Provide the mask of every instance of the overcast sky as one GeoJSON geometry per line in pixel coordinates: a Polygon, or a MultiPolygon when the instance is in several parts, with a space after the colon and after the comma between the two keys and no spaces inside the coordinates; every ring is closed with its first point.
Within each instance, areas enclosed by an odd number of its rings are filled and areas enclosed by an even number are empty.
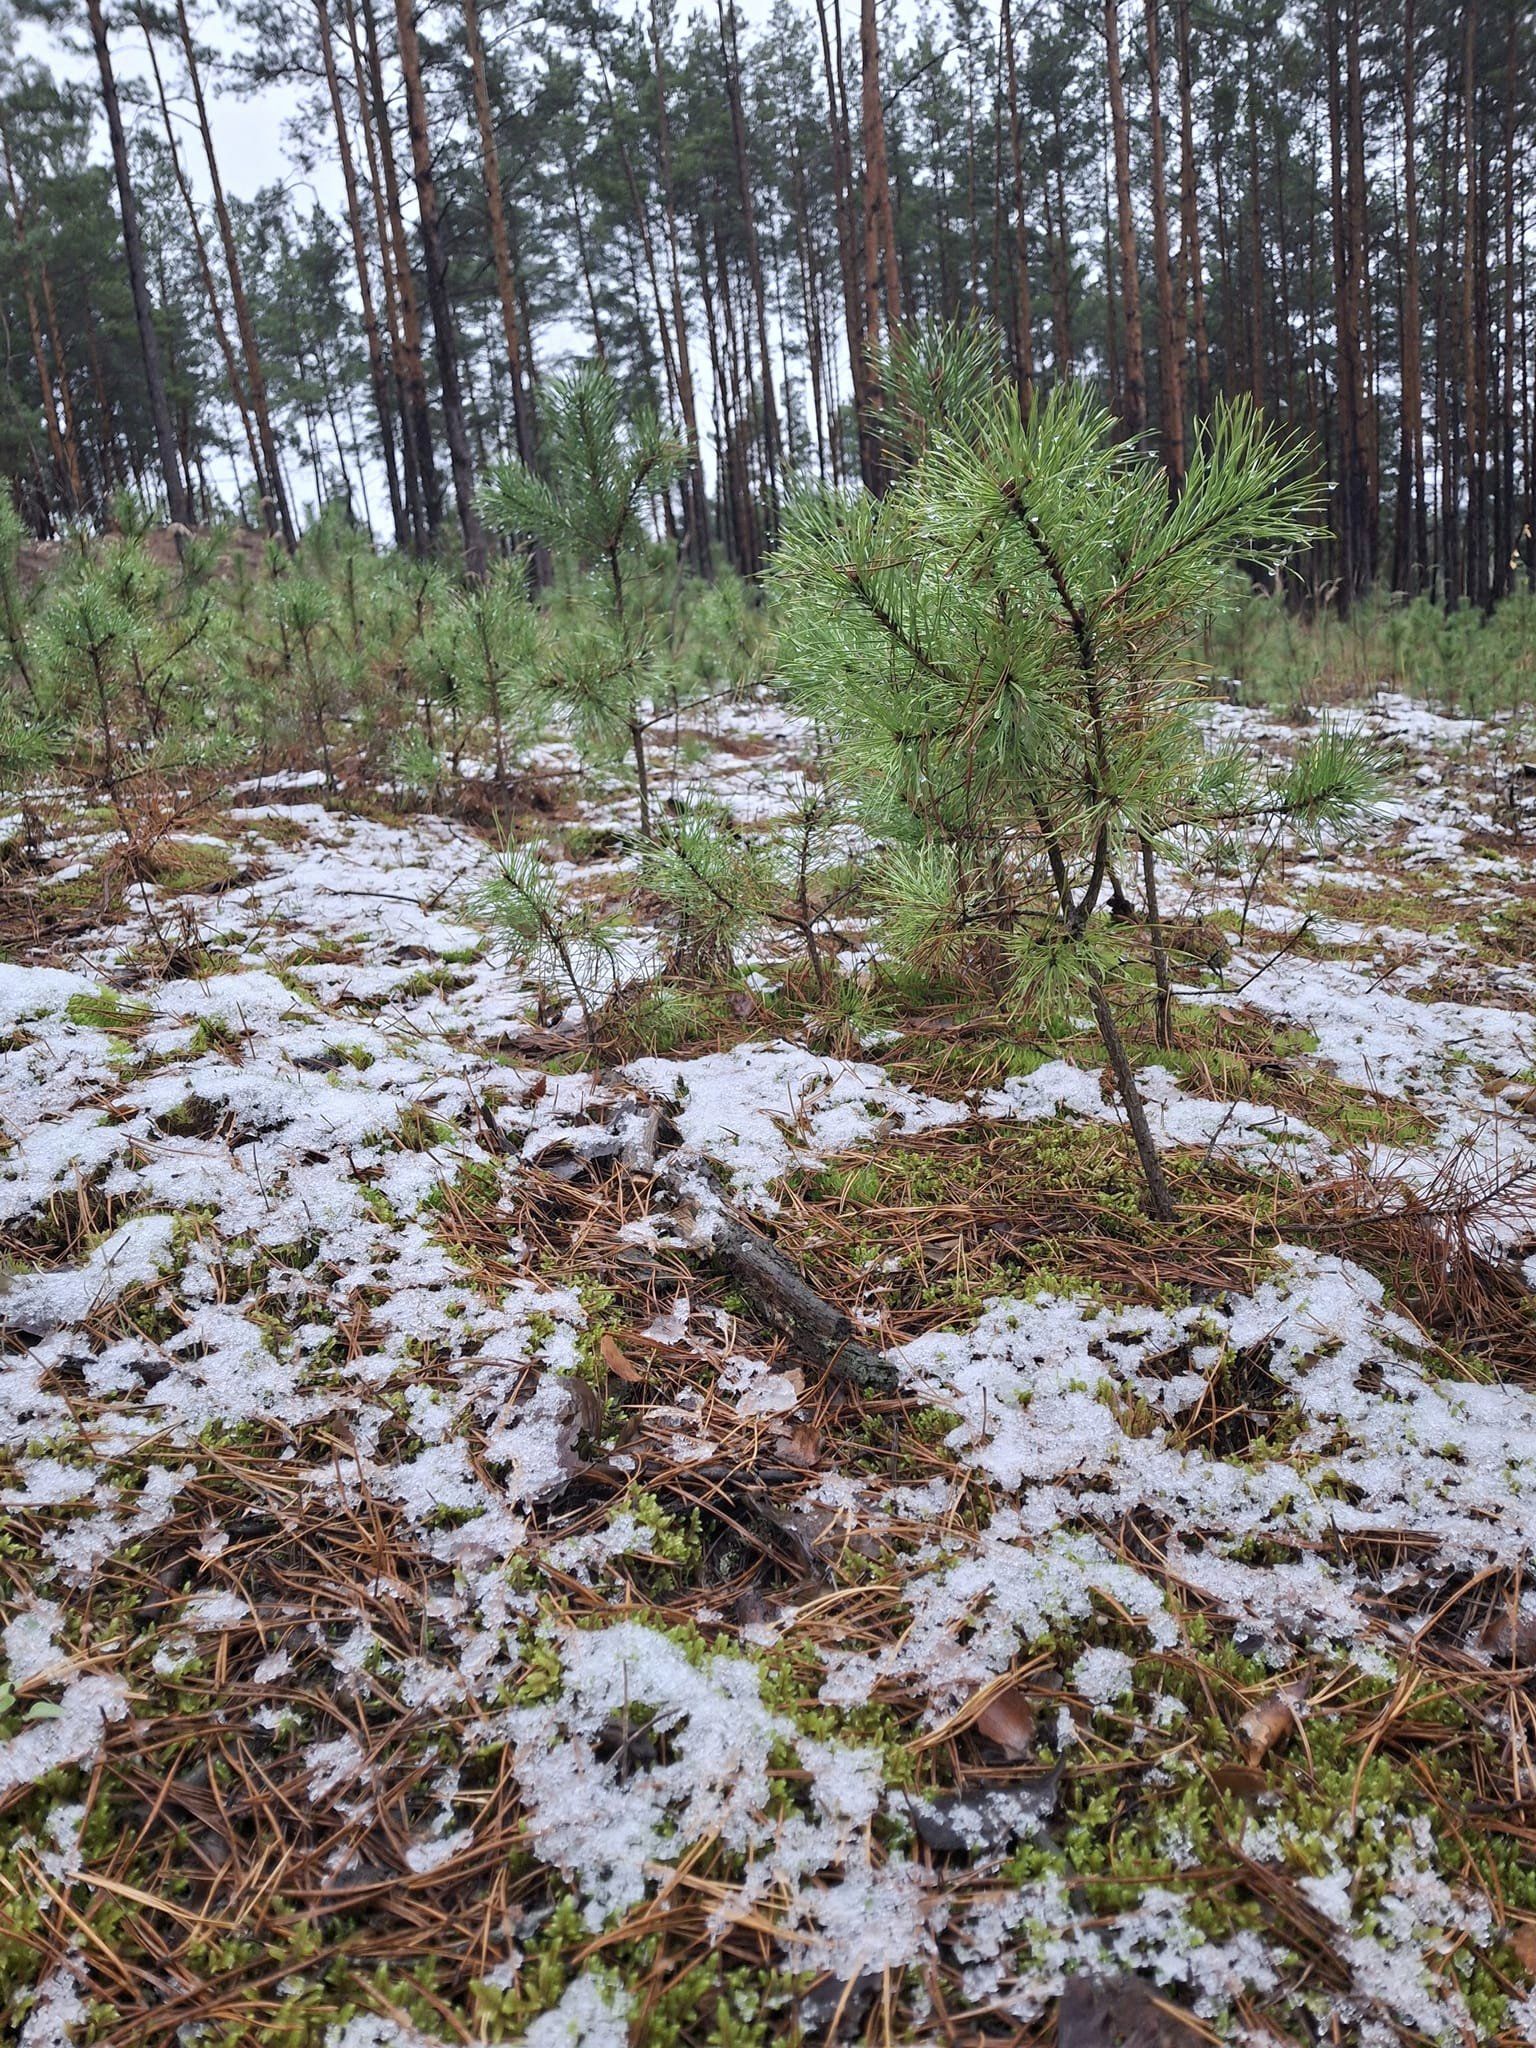
{"type": "MultiPolygon", "coordinates": [[[[298,111],[293,90],[271,86],[255,92],[231,90],[228,66],[218,64],[217,53],[236,56],[244,40],[229,11],[215,8],[194,16],[199,40],[217,54],[204,79],[221,175],[230,194],[249,199],[261,188],[279,182],[293,189],[301,207],[314,194],[334,217],[341,213],[344,195],[340,172],[328,134],[311,147],[299,148],[287,132],[298,111]],[[312,168],[303,167],[305,154],[315,158],[312,168]]],[[[97,70],[82,5],[78,33],[49,30],[32,21],[19,24],[17,38],[21,54],[44,61],[52,71],[96,88],[97,70]]],[[[120,13],[110,22],[114,68],[127,99],[133,86],[141,87],[148,104],[128,109],[129,122],[151,120],[155,134],[162,133],[141,31],[120,13]]],[[[195,189],[206,201],[210,186],[189,94],[182,96],[183,69],[175,56],[161,49],[161,66],[174,117],[179,122],[182,164],[195,189]]],[[[539,330],[540,356],[546,365],[586,346],[584,331],[557,319],[539,330]]],[[[364,482],[376,531],[387,500],[381,460],[364,458],[364,482]]],[[[308,474],[292,459],[284,463],[297,504],[308,507],[314,495],[308,474]]],[[[738,0],[738,14],[748,27],[767,18],[773,0],[738,0]]],[[[96,127],[96,149],[104,161],[108,150],[104,120],[96,127]]],[[[233,472],[212,478],[215,491],[230,491],[235,480],[233,472]]],[[[684,21],[703,2],[678,9],[684,21]]]]}
{"type": "MultiPolygon", "coordinates": [[[[300,175],[284,129],[294,110],[294,94],[278,86],[251,93],[229,91],[217,62],[205,79],[221,173],[230,192],[245,199],[273,181],[312,184],[329,210],[341,207],[341,177],[332,151],[323,151],[310,179],[300,175]]],[[[44,61],[55,72],[94,85],[97,77],[95,58],[89,46],[82,8],[80,35],[74,38],[29,22],[21,24],[19,38],[22,54],[44,61]]],[[[196,188],[207,195],[208,183],[189,98],[177,96],[183,75],[179,63],[161,50],[161,65],[174,116],[181,122],[184,165],[196,188]]],[[[113,67],[126,90],[131,80],[150,92],[151,79],[141,33],[119,19],[112,27],[113,67]]],[[[240,46],[240,32],[215,10],[197,18],[197,32],[202,45],[233,54],[240,46]]],[[[98,149],[106,155],[104,127],[97,135],[98,149]]],[[[159,134],[158,109],[152,116],[159,134]]]]}

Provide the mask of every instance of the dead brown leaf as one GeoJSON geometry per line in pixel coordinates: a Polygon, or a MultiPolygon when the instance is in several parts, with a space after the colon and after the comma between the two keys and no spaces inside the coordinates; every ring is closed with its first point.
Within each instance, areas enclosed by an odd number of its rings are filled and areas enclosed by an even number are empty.
{"type": "Polygon", "coordinates": [[[1036,1713],[1032,1702],[1022,1687],[1014,1687],[993,1695],[972,1724],[978,1733],[997,1747],[1012,1761],[1031,1753],[1036,1736],[1036,1713]]]}
{"type": "Polygon", "coordinates": [[[798,1469],[811,1470],[819,1466],[822,1446],[821,1432],[817,1426],[808,1422],[801,1422],[793,1425],[775,1438],[773,1444],[774,1455],[782,1462],[798,1469]]]}
{"type": "Polygon", "coordinates": [[[1255,1796],[1267,1790],[1269,1785],[1268,1777],[1261,1769],[1245,1764],[1222,1764],[1210,1770],[1210,1781],[1220,1790],[1242,1797],[1255,1796]]]}
{"type": "Polygon", "coordinates": [[[634,1363],[610,1334],[604,1333],[600,1339],[599,1356],[606,1370],[616,1379],[628,1385],[644,1384],[646,1376],[644,1370],[634,1363]]]}
{"type": "Polygon", "coordinates": [[[1478,1649],[1493,1661],[1508,1666],[1526,1667],[1536,1663],[1536,1615],[1523,1605],[1514,1608],[1507,1601],[1490,1615],[1477,1640],[1478,1649]]]}
{"type": "Polygon", "coordinates": [[[1299,1683],[1278,1690],[1249,1710],[1237,1724],[1236,1735],[1249,1766],[1257,1766],[1272,1749],[1289,1738],[1298,1725],[1300,1709],[1306,1695],[1306,1685],[1299,1683]]]}

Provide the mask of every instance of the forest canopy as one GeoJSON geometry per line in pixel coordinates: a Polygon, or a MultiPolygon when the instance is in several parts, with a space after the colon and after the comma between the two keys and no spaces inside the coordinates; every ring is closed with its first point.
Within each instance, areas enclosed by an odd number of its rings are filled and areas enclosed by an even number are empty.
{"type": "Polygon", "coordinates": [[[653,506],[657,524],[696,566],[761,570],[795,479],[883,482],[876,351],[902,330],[973,317],[996,326],[1021,395],[1084,379],[1178,482],[1215,403],[1241,396],[1311,449],[1327,494],[1295,587],[1347,604],[1374,586],[1486,605],[1534,575],[1528,137],[1536,59],[1524,10],[1417,0],[1072,7],[841,8],[837,0],[784,0],[746,19],[731,6],[383,4],[383,0],[261,0],[196,13],[187,2],[12,0],[0,118],[8,234],[0,243],[0,301],[7,335],[0,468],[38,537],[77,517],[102,524],[123,487],[188,525],[237,514],[286,539],[328,504],[409,550],[485,558],[477,489],[495,461],[541,466],[543,383],[575,356],[606,363],[629,406],[651,410],[687,452],[653,506]],[[237,192],[223,115],[238,95],[265,87],[288,108],[267,184],[237,192]]]}

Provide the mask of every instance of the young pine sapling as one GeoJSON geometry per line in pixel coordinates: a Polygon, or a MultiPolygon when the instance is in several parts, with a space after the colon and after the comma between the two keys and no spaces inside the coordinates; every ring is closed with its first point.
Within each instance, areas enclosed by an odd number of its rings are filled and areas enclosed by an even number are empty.
{"type": "Polygon", "coordinates": [[[535,846],[512,842],[503,849],[498,872],[482,893],[482,906],[513,960],[547,985],[558,986],[578,1008],[589,1044],[596,1042],[598,1005],[618,987],[621,971],[622,942],[618,922],[563,894],[556,876],[535,846]]]}
{"type": "MultiPolygon", "coordinates": [[[[785,672],[835,741],[834,765],[881,850],[878,874],[891,953],[910,970],[972,984],[1041,1016],[1091,1012],[1132,1131],[1154,1215],[1167,1221],[1174,1210],[1115,1009],[1134,967],[1123,923],[1108,916],[1107,885],[1133,854],[1149,873],[1159,843],[1201,820],[1221,791],[1198,719],[1200,696],[1185,650],[1236,554],[1279,555],[1302,539],[1317,491],[1246,403],[1224,409],[1198,437],[1184,490],[1172,504],[1163,471],[1120,441],[1114,419],[1085,391],[1062,386],[1031,410],[989,378],[968,341],[952,375],[938,356],[905,388],[915,405],[925,388],[937,395],[924,431],[904,434],[913,458],[882,499],[808,493],[793,507],[776,571],[785,672]]],[[[1340,816],[1359,798],[1353,768],[1331,792],[1340,816]]]]}
{"type": "MultiPolygon", "coordinates": [[[[429,703],[437,702],[451,713],[456,731],[462,722],[486,717],[491,725],[494,779],[499,786],[506,782],[511,750],[533,735],[532,695],[540,656],[539,617],[520,581],[504,571],[493,572],[488,579],[444,598],[426,624],[413,650],[412,667],[429,703]]],[[[459,748],[454,744],[455,771],[459,748]]]]}
{"type": "Polygon", "coordinates": [[[806,782],[798,792],[781,834],[744,836],[724,808],[701,797],[689,797],[660,822],[643,852],[642,875],[646,885],[660,900],[671,936],[667,973],[720,978],[736,967],[741,949],[758,930],[771,929],[793,935],[803,950],[818,1000],[828,995],[829,979],[822,941],[840,895],[826,902],[823,884],[836,812],[835,800],[826,789],[806,782]]]}
{"type": "Polygon", "coordinates": [[[650,501],[685,474],[687,447],[663,428],[654,412],[642,411],[625,421],[617,387],[604,365],[588,364],[547,386],[541,401],[541,445],[549,480],[513,462],[493,468],[481,498],[486,521],[501,533],[566,554],[582,573],[583,583],[573,595],[575,611],[594,614],[587,627],[588,657],[571,662],[565,682],[579,717],[622,725],[636,769],[642,836],[651,833],[652,810],[645,736],[653,684],[653,650],[658,624],[646,574],[649,547],[641,514],[650,501]]]}

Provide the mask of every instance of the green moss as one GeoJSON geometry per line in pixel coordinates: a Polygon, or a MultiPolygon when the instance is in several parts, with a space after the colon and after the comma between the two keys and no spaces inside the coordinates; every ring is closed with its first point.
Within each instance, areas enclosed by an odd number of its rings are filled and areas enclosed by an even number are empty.
{"type": "Polygon", "coordinates": [[[229,886],[239,878],[239,866],[230,848],[222,842],[214,843],[173,838],[166,841],[157,852],[154,864],[154,882],[162,892],[172,895],[206,892],[229,886]]]}
{"type": "Polygon", "coordinates": [[[395,1141],[402,1149],[413,1152],[428,1152],[436,1147],[454,1143],[459,1135],[454,1126],[434,1117],[420,1105],[410,1104],[402,1110],[394,1132],[395,1141]]]}
{"type": "Polygon", "coordinates": [[[244,1042],[240,1032],[226,1020],[220,1017],[206,1017],[197,1019],[188,1050],[189,1056],[195,1058],[215,1053],[234,1055],[242,1050],[244,1042]]]}
{"type": "Polygon", "coordinates": [[[73,993],[66,1002],[65,1013],[69,1021],[79,1027],[101,1031],[122,1039],[130,1038],[145,1025],[153,1013],[149,1005],[133,1001],[106,987],[98,991],[73,993]]]}
{"type": "Polygon", "coordinates": [[[469,1160],[460,1164],[451,1180],[438,1183],[425,1198],[424,1207],[437,1214],[461,1210],[480,1222],[493,1214],[501,1204],[503,1191],[500,1172],[494,1162],[469,1160]]]}
{"type": "Polygon", "coordinates": [[[430,967],[421,969],[408,976],[391,991],[386,1000],[409,1000],[425,998],[435,994],[455,991],[469,985],[470,977],[456,971],[445,961],[430,967]]]}

